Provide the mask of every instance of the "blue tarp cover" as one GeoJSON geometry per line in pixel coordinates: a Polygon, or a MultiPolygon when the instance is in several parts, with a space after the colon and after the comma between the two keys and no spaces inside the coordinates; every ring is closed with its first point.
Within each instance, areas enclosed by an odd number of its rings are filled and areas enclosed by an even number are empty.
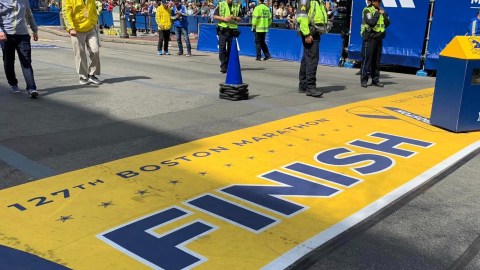
{"type": "Polygon", "coordinates": [[[440,53],[453,38],[458,35],[465,35],[468,31],[468,27],[471,20],[472,19],[477,16],[480,3],[472,3],[473,1],[455,1],[454,3],[445,1],[435,1],[434,14],[431,29],[430,39],[428,44],[427,53],[425,64],[425,68],[431,70],[436,70],[440,53]]]}

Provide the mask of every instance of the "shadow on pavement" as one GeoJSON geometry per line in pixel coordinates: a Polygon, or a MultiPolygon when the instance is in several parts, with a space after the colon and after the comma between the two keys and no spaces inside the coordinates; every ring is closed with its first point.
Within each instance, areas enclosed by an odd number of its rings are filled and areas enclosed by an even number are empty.
{"type": "Polygon", "coordinates": [[[325,87],[317,87],[317,90],[319,90],[323,92],[324,93],[328,93],[333,92],[342,91],[346,89],[346,86],[327,86],[325,87]]]}
{"type": "Polygon", "coordinates": [[[143,76],[129,76],[127,77],[119,77],[104,79],[103,82],[105,84],[113,84],[122,82],[126,81],[130,81],[142,79],[151,79],[151,77],[143,76]]]}

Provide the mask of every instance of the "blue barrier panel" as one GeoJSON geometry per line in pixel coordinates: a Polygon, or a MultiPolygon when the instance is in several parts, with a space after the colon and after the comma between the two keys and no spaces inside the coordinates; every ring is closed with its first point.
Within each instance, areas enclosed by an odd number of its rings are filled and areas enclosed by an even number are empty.
{"type": "MultiPolygon", "coordinates": [[[[270,53],[274,58],[293,61],[300,61],[303,54],[301,40],[296,31],[279,29],[270,29],[266,38],[270,53]]],[[[322,36],[320,44],[320,59],[319,64],[333,66],[337,66],[341,55],[342,41],[341,35],[337,34],[327,34],[322,36]]],[[[197,50],[201,51],[218,52],[218,40],[216,34],[216,24],[200,24],[200,28],[197,50]]],[[[256,55],[254,40],[254,35],[251,31],[251,27],[241,27],[238,29],[242,32],[238,40],[240,49],[238,54],[245,56],[250,56],[255,57],[256,55]]]]}
{"type": "Polygon", "coordinates": [[[112,27],[113,25],[113,17],[111,12],[106,11],[102,11],[102,12],[99,16],[98,20],[100,25],[108,27],[112,27]]]}
{"type": "MultiPolygon", "coordinates": [[[[329,66],[338,66],[341,57],[342,45],[343,41],[340,34],[326,34],[322,36],[320,43],[320,55],[319,64],[329,66]]],[[[295,31],[290,31],[293,32],[295,31]]]]}
{"type": "MultiPolygon", "coordinates": [[[[296,31],[281,29],[269,29],[269,32],[267,36],[268,40],[269,49],[271,53],[272,57],[286,60],[295,61],[300,61],[303,53],[302,50],[302,44],[301,39],[298,35],[296,31]]],[[[321,37],[323,39],[325,35],[321,37]]],[[[255,51],[254,44],[253,46],[255,51]]]]}
{"type": "MultiPolygon", "coordinates": [[[[156,32],[158,30],[158,26],[155,19],[155,15],[153,14],[139,14],[137,13],[135,18],[136,20],[135,26],[137,29],[144,29],[148,30],[152,29],[156,32]]],[[[127,28],[130,28],[130,22],[127,20],[127,28]]],[[[126,18],[127,18],[129,14],[127,12],[126,14],[126,18]]]]}
{"type": "MultiPolygon", "coordinates": [[[[429,1],[425,0],[421,1],[383,1],[383,5],[391,20],[391,24],[387,29],[387,33],[383,45],[381,63],[415,67],[420,67],[421,57],[425,36],[428,17],[429,5],[429,1]]],[[[362,17],[362,12],[365,7],[365,1],[353,1],[353,12],[351,28],[351,37],[349,47],[349,59],[361,60],[361,53],[362,39],[360,35],[360,28],[362,17]]]]}
{"type": "MultiPolygon", "coordinates": [[[[33,14],[35,21],[38,26],[60,26],[60,16],[58,7],[57,9],[51,9],[55,11],[51,12],[40,12],[34,11],[33,14]]],[[[111,13],[103,10],[99,17],[99,21],[101,25],[109,27],[113,26],[113,18],[111,13]]]]}
{"type": "Polygon", "coordinates": [[[218,52],[218,39],[216,33],[216,25],[212,24],[200,24],[199,29],[200,29],[198,39],[197,50],[202,51],[214,52],[218,52]]]}
{"type": "Polygon", "coordinates": [[[187,16],[188,28],[189,33],[198,33],[198,25],[196,16],[187,16]]]}
{"type": "Polygon", "coordinates": [[[433,70],[437,69],[439,54],[454,37],[458,35],[465,35],[468,31],[470,20],[477,16],[477,9],[480,8],[480,3],[476,3],[472,4],[473,1],[454,1],[456,2],[435,1],[434,10],[434,18],[432,22],[430,37],[427,50],[427,54],[425,64],[425,69],[433,70]]]}
{"type": "Polygon", "coordinates": [[[38,12],[34,11],[33,14],[35,21],[38,26],[59,26],[60,24],[60,20],[59,13],[53,12],[38,12]]]}

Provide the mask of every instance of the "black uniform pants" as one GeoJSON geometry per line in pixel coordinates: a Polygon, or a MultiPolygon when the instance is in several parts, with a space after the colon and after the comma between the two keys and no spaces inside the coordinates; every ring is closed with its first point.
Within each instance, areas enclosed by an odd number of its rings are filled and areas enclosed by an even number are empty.
{"type": "Polygon", "coordinates": [[[320,35],[314,35],[312,43],[305,43],[305,37],[302,36],[303,51],[304,50],[301,62],[299,74],[299,90],[307,92],[314,95],[321,93],[316,88],[316,76],[319,59],[319,51],[320,35]]]}
{"type": "Polygon", "coordinates": [[[218,35],[219,41],[219,51],[220,69],[223,71],[227,71],[229,59],[233,36],[230,34],[228,30],[221,30],[218,35]]]}
{"type": "Polygon", "coordinates": [[[168,47],[170,36],[170,30],[159,30],[159,38],[157,46],[157,50],[159,51],[162,50],[162,46],[164,52],[168,52],[168,47]]]}
{"type": "Polygon", "coordinates": [[[383,39],[369,39],[364,41],[363,48],[363,56],[364,56],[362,65],[361,76],[361,82],[367,83],[370,75],[372,79],[372,83],[376,83],[379,82],[380,74],[379,66],[380,62],[383,43],[383,39]]]}
{"type": "Polygon", "coordinates": [[[266,58],[269,58],[270,56],[269,50],[267,45],[265,41],[265,38],[267,33],[265,32],[255,32],[255,39],[256,57],[257,59],[261,59],[262,54],[262,50],[266,58]]]}

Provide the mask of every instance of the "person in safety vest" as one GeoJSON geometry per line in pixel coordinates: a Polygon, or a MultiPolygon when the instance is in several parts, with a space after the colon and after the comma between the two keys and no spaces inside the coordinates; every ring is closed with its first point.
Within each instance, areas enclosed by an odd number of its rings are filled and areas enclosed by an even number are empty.
{"type": "Polygon", "coordinates": [[[271,58],[268,47],[265,41],[265,39],[268,29],[272,22],[272,15],[270,9],[264,4],[264,0],[259,0],[259,5],[255,7],[252,16],[252,30],[255,34],[255,38],[256,58],[257,61],[261,61],[262,50],[265,56],[264,60],[267,60],[271,58]]]}
{"type": "MultiPolygon", "coordinates": [[[[362,57],[360,63],[361,64],[362,64],[364,59],[364,54],[363,56],[364,49],[363,44],[364,44],[362,41],[361,56],[362,57]]],[[[361,75],[361,70],[362,68],[360,67],[359,71],[354,74],[356,75],[361,75]]],[[[371,3],[371,1],[369,0],[366,1],[366,6],[370,5],[371,3]]],[[[362,28],[361,26],[360,31],[362,28]]]]}
{"type": "Polygon", "coordinates": [[[316,76],[319,59],[319,51],[320,35],[327,32],[327,12],[325,4],[323,0],[300,0],[297,8],[296,19],[297,23],[299,26],[304,52],[301,61],[299,76],[299,87],[298,91],[301,93],[306,93],[307,96],[320,97],[324,94],[316,88],[316,76]]]}
{"type": "Polygon", "coordinates": [[[227,71],[230,52],[233,37],[238,37],[240,33],[238,30],[238,22],[242,21],[243,15],[241,9],[240,4],[232,2],[233,0],[220,1],[214,13],[214,19],[218,21],[217,28],[218,41],[219,49],[220,71],[222,73],[226,73],[227,71]]]}
{"type": "Polygon", "coordinates": [[[379,81],[380,75],[379,65],[382,51],[383,40],[386,34],[385,31],[390,24],[390,20],[388,15],[380,5],[382,1],[380,0],[372,0],[370,5],[364,8],[362,18],[361,34],[363,41],[362,49],[363,48],[362,56],[363,54],[363,60],[361,72],[361,87],[367,87],[369,76],[372,78],[372,85],[379,87],[383,87],[385,85],[379,81]]]}
{"type": "Polygon", "coordinates": [[[470,24],[469,27],[468,35],[473,36],[480,36],[480,9],[478,9],[478,12],[476,17],[472,19],[470,24]]]}

